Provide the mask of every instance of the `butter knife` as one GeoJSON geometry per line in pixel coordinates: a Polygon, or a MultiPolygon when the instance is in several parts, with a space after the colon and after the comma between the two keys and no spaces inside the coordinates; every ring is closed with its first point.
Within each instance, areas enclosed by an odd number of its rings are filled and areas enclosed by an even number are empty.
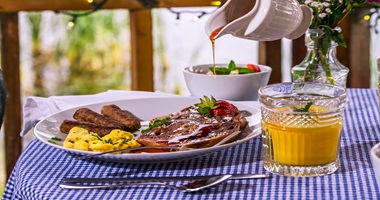
{"type": "MultiPolygon", "coordinates": [[[[121,182],[125,182],[152,181],[178,181],[197,180],[201,180],[217,176],[219,175],[208,175],[204,176],[173,176],[151,177],[131,177],[109,178],[85,178],[81,177],[77,178],[64,178],[61,183],[97,183],[101,182],[104,183],[121,182]]],[[[232,175],[229,179],[237,180],[240,179],[249,179],[268,178],[272,176],[269,174],[230,174],[232,175]]]]}

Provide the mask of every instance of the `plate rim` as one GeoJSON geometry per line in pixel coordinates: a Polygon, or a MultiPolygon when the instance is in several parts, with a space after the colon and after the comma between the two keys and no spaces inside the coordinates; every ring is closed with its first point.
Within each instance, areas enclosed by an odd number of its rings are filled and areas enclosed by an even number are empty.
{"type": "MultiPolygon", "coordinates": [[[[132,154],[107,154],[95,157],[95,159],[115,161],[120,162],[119,160],[124,160],[128,162],[136,162],[135,158],[143,157],[156,156],[177,157],[182,155],[186,155],[190,152],[194,154],[201,153],[197,157],[210,154],[225,149],[244,143],[257,137],[261,134],[261,127],[260,123],[250,125],[255,127],[255,129],[249,132],[249,136],[232,142],[217,146],[214,146],[186,151],[154,153],[132,154]]],[[[163,97],[146,97],[114,100],[88,104],[71,107],[49,115],[38,122],[33,129],[33,133],[38,140],[48,145],[66,152],[78,155],[92,155],[98,153],[98,152],[80,150],[63,147],[63,145],[54,144],[49,142],[49,138],[44,135],[49,133],[42,133],[42,131],[38,130],[41,125],[50,118],[80,108],[85,107],[91,107],[113,103],[128,101],[136,101],[145,100],[152,101],[157,100],[164,101],[169,99],[172,100],[187,99],[185,100],[194,101],[200,98],[198,97],[185,97],[181,96],[169,97],[165,96],[163,97]]],[[[256,111],[255,115],[256,114],[260,113],[260,109],[254,107],[240,102],[226,100],[232,103],[238,107],[241,106],[249,107],[252,110],[256,111]]],[[[145,163],[146,162],[150,162],[142,160],[141,162],[145,163]]],[[[178,159],[181,160],[186,160],[184,159],[178,159]]]]}

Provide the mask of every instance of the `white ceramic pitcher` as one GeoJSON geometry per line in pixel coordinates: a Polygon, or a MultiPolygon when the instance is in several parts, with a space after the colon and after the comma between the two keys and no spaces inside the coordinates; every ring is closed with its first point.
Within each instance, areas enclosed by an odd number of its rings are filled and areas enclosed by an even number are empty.
{"type": "Polygon", "coordinates": [[[283,38],[294,39],[303,35],[306,31],[311,23],[312,17],[312,10],[306,6],[299,4],[297,0],[228,0],[224,5],[211,15],[206,23],[206,33],[210,36],[214,31],[215,39],[226,34],[230,34],[236,37],[252,40],[261,41],[271,41],[283,38]],[[219,29],[220,31],[215,36],[215,30],[219,29]]]}

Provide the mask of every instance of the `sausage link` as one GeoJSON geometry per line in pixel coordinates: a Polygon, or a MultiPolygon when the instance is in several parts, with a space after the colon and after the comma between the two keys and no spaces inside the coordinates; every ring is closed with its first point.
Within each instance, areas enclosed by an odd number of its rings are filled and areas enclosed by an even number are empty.
{"type": "Polygon", "coordinates": [[[126,111],[121,110],[119,107],[113,104],[109,105],[106,105],[102,107],[101,112],[104,115],[123,124],[125,127],[127,131],[135,131],[141,128],[141,124],[139,120],[134,116],[130,114],[126,111]]]}
{"type": "Polygon", "coordinates": [[[87,122],[92,123],[103,126],[111,126],[118,127],[118,129],[125,129],[124,125],[120,122],[114,120],[106,116],[104,116],[90,109],[86,108],[80,108],[74,113],[73,118],[80,122],[87,122]]]}

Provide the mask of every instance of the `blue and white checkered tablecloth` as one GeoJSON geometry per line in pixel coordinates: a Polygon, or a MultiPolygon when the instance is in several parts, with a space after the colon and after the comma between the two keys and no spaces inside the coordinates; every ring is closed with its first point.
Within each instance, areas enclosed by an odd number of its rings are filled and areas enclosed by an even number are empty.
{"type": "Polygon", "coordinates": [[[256,138],[243,144],[202,157],[195,159],[176,163],[142,164],[115,163],[97,160],[91,160],[75,161],[73,155],[47,145],[37,140],[32,141],[22,154],[9,179],[2,199],[139,199],[380,199],[380,186],[376,181],[369,155],[370,148],[380,141],[380,129],[377,90],[369,89],[349,89],[349,99],[345,114],[345,124],[341,143],[340,162],[340,168],[333,174],[321,177],[303,178],[284,177],[275,175],[271,178],[263,179],[239,180],[230,180],[221,185],[195,193],[184,193],[169,189],[155,186],[133,187],[108,190],[65,190],[60,188],[59,184],[64,177],[135,177],[158,176],[175,176],[210,175],[222,173],[265,173],[261,159],[261,138],[256,138]]]}

